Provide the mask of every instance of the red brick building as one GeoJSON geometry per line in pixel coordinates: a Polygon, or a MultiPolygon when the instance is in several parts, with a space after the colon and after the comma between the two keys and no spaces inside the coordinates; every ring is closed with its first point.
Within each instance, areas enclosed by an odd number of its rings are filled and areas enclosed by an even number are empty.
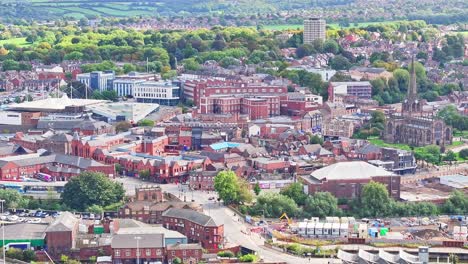
{"type": "Polygon", "coordinates": [[[118,234],[113,237],[111,242],[113,263],[117,264],[128,263],[136,263],[137,258],[142,263],[153,263],[157,262],[166,263],[171,263],[173,259],[177,257],[187,264],[197,264],[202,259],[203,249],[199,244],[186,244],[178,243],[165,246],[165,237],[163,233],[151,233],[147,234],[118,234]]]}
{"type": "Polygon", "coordinates": [[[184,98],[187,100],[192,100],[197,106],[201,106],[201,98],[210,97],[216,95],[232,96],[241,95],[256,95],[254,96],[263,95],[285,95],[287,92],[287,87],[285,86],[272,85],[265,83],[250,83],[234,81],[206,80],[196,80],[192,81],[186,81],[183,85],[184,98]]]}
{"type": "Polygon", "coordinates": [[[203,252],[203,248],[198,244],[176,244],[172,245],[168,245],[166,248],[167,259],[173,259],[177,257],[182,260],[183,263],[190,264],[197,264],[201,260],[203,252]]]}
{"type": "Polygon", "coordinates": [[[59,216],[50,224],[46,230],[46,236],[47,252],[51,255],[55,257],[59,257],[63,254],[68,255],[73,247],[75,249],[75,241],[78,231],[79,220],[73,214],[69,212],[62,212],[60,216],[59,216]]]}
{"type": "Polygon", "coordinates": [[[204,171],[200,170],[192,173],[189,178],[189,185],[191,189],[195,190],[214,191],[214,179],[216,176],[218,172],[216,171],[204,171]]]}
{"type": "Polygon", "coordinates": [[[262,119],[280,115],[280,96],[264,96],[246,97],[250,95],[248,94],[236,97],[230,96],[219,96],[205,97],[201,98],[199,108],[196,114],[202,115],[211,114],[224,115],[229,114],[236,115],[240,114],[247,115],[251,120],[262,119]]]}
{"type": "Polygon", "coordinates": [[[384,184],[387,188],[390,196],[396,199],[400,199],[400,183],[401,177],[390,172],[382,168],[377,167],[363,161],[354,161],[350,162],[339,162],[320,169],[313,172],[308,176],[302,176],[303,181],[307,188],[308,194],[312,194],[316,192],[329,192],[337,198],[346,198],[350,199],[360,197],[363,186],[372,181],[378,182],[384,184]]]}
{"type": "Polygon", "coordinates": [[[257,158],[255,158],[251,160],[252,163],[252,167],[258,170],[271,173],[278,172],[288,172],[290,168],[290,164],[289,161],[286,161],[278,159],[273,159],[261,157],[257,158]]]}
{"type": "Polygon", "coordinates": [[[166,261],[164,243],[164,234],[160,233],[154,234],[122,234],[116,235],[112,238],[111,245],[113,252],[112,258],[114,264],[129,263],[134,263],[138,257],[142,263],[159,261],[166,264],[166,261]]]}
{"type": "Polygon", "coordinates": [[[171,208],[163,213],[163,226],[169,229],[177,231],[187,236],[189,242],[199,242],[203,248],[210,249],[221,249],[224,242],[224,225],[216,224],[212,218],[202,213],[186,209],[179,209],[171,208]]]}
{"type": "Polygon", "coordinates": [[[21,180],[21,177],[33,177],[40,172],[46,173],[52,176],[54,180],[60,181],[67,180],[71,177],[79,175],[83,171],[89,171],[100,172],[111,176],[115,175],[115,170],[113,165],[106,165],[90,159],[85,159],[73,156],[61,154],[53,154],[47,155],[48,153],[41,154],[39,153],[35,153],[16,157],[7,157],[0,160],[0,180],[17,181],[21,180]]]}

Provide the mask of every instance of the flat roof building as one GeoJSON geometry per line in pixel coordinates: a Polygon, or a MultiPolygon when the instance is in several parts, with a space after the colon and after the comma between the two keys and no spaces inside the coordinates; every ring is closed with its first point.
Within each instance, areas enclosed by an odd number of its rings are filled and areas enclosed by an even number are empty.
{"type": "Polygon", "coordinates": [[[316,40],[325,40],[326,38],[326,22],[324,19],[316,18],[309,18],[304,20],[304,27],[303,40],[304,44],[312,44],[316,40]]]}

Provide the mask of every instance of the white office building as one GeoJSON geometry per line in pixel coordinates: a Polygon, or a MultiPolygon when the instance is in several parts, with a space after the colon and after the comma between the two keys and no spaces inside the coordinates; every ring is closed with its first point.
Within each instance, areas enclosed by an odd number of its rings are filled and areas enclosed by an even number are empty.
{"type": "Polygon", "coordinates": [[[178,104],[180,99],[180,88],[170,82],[163,82],[148,81],[135,85],[133,96],[138,102],[147,103],[156,103],[162,105],[167,105],[174,106],[178,104]]]}
{"type": "Polygon", "coordinates": [[[77,80],[93,90],[97,90],[101,91],[110,90],[112,87],[112,81],[114,80],[115,76],[114,72],[112,71],[104,71],[106,72],[98,71],[93,71],[95,72],[79,74],[77,76],[77,80]]]}
{"type": "Polygon", "coordinates": [[[119,96],[129,96],[129,95],[133,96],[134,92],[134,87],[137,85],[145,82],[145,80],[125,79],[117,79],[113,81],[113,89],[118,95],[119,96]]]}
{"type": "Polygon", "coordinates": [[[127,73],[129,74],[118,76],[116,77],[113,82],[113,90],[116,91],[119,96],[129,96],[129,95],[133,96],[133,91],[135,86],[138,84],[144,83],[146,81],[154,81],[156,77],[155,74],[143,73],[133,72],[127,73]]]}
{"type": "Polygon", "coordinates": [[[319,39],[324,40],[326,39],[326,21],[322,19],[318,18],[309,18],[304,20],[304,25],[303,40],[304,44],[312,44],[315,40],[319,39]]]}

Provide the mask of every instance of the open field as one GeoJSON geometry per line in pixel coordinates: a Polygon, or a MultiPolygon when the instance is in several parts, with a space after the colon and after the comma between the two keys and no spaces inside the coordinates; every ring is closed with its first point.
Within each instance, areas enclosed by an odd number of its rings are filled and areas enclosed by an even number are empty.
{"type": "Polygon", "coordinates": [[[26,39],[27,38],[12,38],[10,39],[4,40],[0,40],[0,46],[4,45],[5,44],[13,44],[22,47],[30,46],[32,43],[27,42],[26,39]]]}
{"type": "Polygon", "coordinates": [[[404,144],[396,144],[386,143],[381,139],[369,139],[369,142],[377,146],[382,147],[387,147],[399,149],[411,151],[411,149],[408,145],[404,144]]]}

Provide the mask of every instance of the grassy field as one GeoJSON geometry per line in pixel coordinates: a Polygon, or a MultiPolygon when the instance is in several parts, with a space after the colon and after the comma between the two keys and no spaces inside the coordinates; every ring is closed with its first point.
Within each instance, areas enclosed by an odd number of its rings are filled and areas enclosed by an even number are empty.
{"type": "Polygon", "coordinates": [[[377,146],[382,147],[386,147],[400,149],[404,150],[411,151],[411,149],[408,145],[404,144],[396,144],[386,143],[381,139],[369,139],[369,142],[377,146]]]}
{"type": "Polygon", "coordinates": [[[26,39],[27,38],[11,38],[13,39],[1,40],[0,41],[0,46],[4,45],[5,44],[13,44],[22,47],[30,46],[32,43],[27,42],[26,39]]]}

